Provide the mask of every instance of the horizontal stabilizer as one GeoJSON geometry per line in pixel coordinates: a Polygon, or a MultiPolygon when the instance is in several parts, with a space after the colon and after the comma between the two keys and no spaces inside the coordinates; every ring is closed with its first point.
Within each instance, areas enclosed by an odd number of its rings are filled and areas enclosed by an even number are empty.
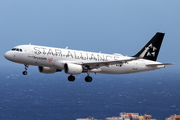
{"type": "Polygon", "coordinates": [[[163,63],[161,64],[146,64],[146,66],[152,66],[165,65],[174,65],[174,63],[163,63]]]}

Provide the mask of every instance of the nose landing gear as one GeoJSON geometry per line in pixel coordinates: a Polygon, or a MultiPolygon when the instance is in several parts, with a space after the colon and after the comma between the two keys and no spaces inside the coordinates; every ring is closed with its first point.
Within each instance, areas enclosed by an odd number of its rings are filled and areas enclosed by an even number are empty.
{"type": "Polygon", "coordinates": [[[27,70],[29,66],[29,65],[24,64],[25,66],[25,71],[23,71],[22,75],[23,73],[23,75],[27,75],[27,70]]]}
{"type": "Polygon", "coordinates": [[[23,71],[23,75],[27,75],[27,71],[23,71]]]}

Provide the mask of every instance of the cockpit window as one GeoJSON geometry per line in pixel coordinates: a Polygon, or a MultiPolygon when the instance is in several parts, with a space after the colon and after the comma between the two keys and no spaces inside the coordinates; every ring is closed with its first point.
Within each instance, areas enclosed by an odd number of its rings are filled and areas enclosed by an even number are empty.
{"type": "Polygon", "coordinates": [[[16,48],[10,49],[13,51],[18,51],[22,52],[22,49],[16,48]]]}
{"type": "Polygon", "coordinates": [[[12,51],[15,51],[15,48],[13,48],[12,51]]]}

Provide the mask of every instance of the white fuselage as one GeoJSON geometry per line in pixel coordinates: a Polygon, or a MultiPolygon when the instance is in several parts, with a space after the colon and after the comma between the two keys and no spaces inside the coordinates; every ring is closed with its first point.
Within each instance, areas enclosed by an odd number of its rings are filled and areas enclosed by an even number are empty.
{"type": "MultiPolygon", "coordinates": [[[[64,65],[65,63],[69,63],[78,64],[86,62],[96,62],[109,61],[120,60],[128,58],[133,58],[131,57],[123,56],[119,54],[112,54],[114,55],[108,54],[90,52],[65,49],[57,48],[41,46],[29,45],[21,45],[15,47],[23,50],[21,51],[15,51],[17,50],[12,51],[12,50],[5,53],[5,56],[8,60],[19,63],[29,65],[39,66],[56,68],[57,69],[62,70],[64,69],[64,65]]],[[[166,67],[164,66],[166,65],[148,66],[146,65],[149,64],[162,64],[159,62],[143,59],[138,59],[136,60],[130,61],[125,63],[115,64],[105,66],[101,66],[90,70],[89,72],[93,72],[109,74],[122,74],[139,72],[152,70],[162,68],[166,67]]]]}

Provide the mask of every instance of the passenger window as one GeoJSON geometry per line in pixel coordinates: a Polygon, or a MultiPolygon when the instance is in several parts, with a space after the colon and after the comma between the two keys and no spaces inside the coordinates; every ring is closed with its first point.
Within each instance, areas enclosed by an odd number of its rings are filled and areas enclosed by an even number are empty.
{"type": "Polygon", "coordinates": [[[20,52],[22,52],[22,49],[20,49],[20,52]]]}
{"type": "Polygon", "coordinates": [[[16,47],[16,51],[19,51],[18,47],[17,49],[16,47]]]}

